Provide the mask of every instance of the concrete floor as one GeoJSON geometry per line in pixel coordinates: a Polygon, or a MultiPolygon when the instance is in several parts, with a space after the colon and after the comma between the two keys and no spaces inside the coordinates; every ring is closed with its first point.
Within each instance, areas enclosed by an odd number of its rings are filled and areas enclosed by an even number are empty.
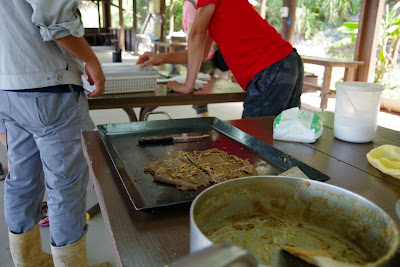
{"type": "MultiPolygon", "coordinates": [[[[104,224],[100,213],[88,221],[89,227],[89,231],[87,237],[87,252],[89,265],[105,261],[109,261],[115,266],[113,255],[104,224]]],[[[3,198],[4,194],[3,181],[0,181],[0,267],[9,267],[13,266],[8,241],[8,232],[4,217],[4,203],[3,198]]],[[[225,120],[240,119],[243,108],[241,103],[225,103],[223,104],[209,104],[209,111],[210,115],[225,120]]],[[[96,125],[100,124],[124,122],[128,121],[127,115],[120,109],[111,109],[107,110],[100,110],[90,111],[91,116],[96,125]]],[[[196,117],[195,112],[189,105],[183,106],[159,107],[156,111],[165,111],[174,119],[196,117]]],[[[379,125],[400,131],[400,116],[393,114],[380,112],[379,119],[379,125]]],[[[302,95],[302,107],[313,112],[318,111],[319,101],[319,93],[308,93],[302,95]]],[[[43,250],[50,253],[49,231],[46,227],[41,229],[43,250]]],[[[87,203],[89,208],[97,202],[97,198],[91,183],[89,183],[87,203]]],[[[100,49],[95,50],[102,62],[110,62],[112,58],[111,52],[100,49]]],[[[4,147],[0,145],[0,161],[6,169],[7,156],[4,147]]],[[[135,57],[129,54],[123,54],[123,62],[134,61],[135,57]]],[[[329,99],[327,110],[334,111],[335,99],[329,99]]],[[[161,115],[151,115],[148,120],[166,119],[161,115]]],[[[138,107],[135,111],[138,116],[139,112],[138,107]]]]}

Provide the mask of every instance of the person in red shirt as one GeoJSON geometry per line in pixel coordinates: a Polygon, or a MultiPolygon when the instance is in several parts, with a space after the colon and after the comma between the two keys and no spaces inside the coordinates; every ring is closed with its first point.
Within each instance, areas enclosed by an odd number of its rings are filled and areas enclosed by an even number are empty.
{"type": "Polygon", "coordinates": [[[304,70],[301,58],[291,44],[284,40],[278,32],[264,19],[258,14],[247,0],[198,0],[196,15],[189,35],[188,50],[172,53],[157,54],[147,52],[140,56],[136,63],[143,66],[158,65],[166,63],[175,64],[188,64],[186,83],[169,82],[167,86],[177,92],[188,94],[192,92],[201,63],[205,61],[214,41],[218,46],[221,53],[237,81],[248,94],[244,102],[244,108],[242,118],[276,115],[286,109],[294,107],[300,107],[300,98],[302,90],[304,70]]]}

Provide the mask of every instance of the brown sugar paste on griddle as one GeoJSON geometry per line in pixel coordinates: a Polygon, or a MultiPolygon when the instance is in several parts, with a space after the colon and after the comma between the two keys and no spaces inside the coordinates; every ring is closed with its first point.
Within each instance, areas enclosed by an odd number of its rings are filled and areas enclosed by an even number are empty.
{"type": "Polygon", "coordinates": [[[145,172],[153,175],[153,179],[159,182],[169,184],[176,185],[178,189],[185,191],[188,190],[194,190],[202,185],[207,185],[209,182],[209,178],[207,174],[197,167],[190,162],[187,157],[187,153],[192,154],[189,152],[177,151],[167,153],[163,158],[149,163],[144,169],[145,172]]]}
{"type": "Polygon", "coordinates": [[[205,186],[211,183],[217,183],[234,178],[259,175],[256,170],[247,159],[243,159],[236,156],[228,154],[224,151],[214,148],[204,151],[193,151],[195,152],[176,151],[167,153],[163,158],[149,163],[144,169],[145,172],[152,174],[154,180],[163,183],[174,185],[181,190],[194,190],[203,185],[205,186]]]}
{"type": "Polygon", "coordinates": [[[216,183],[235,178],[249,176],[254,176],[258,174],[254,166],[253,167],[247,159],[243,159],[238,157],[234,155],[230,155],[224,151],[215,148],[204,151],[194,151],[193,153],[194,159],[189,158],[191,162],[211,176],[211,181],[216,183]]]}

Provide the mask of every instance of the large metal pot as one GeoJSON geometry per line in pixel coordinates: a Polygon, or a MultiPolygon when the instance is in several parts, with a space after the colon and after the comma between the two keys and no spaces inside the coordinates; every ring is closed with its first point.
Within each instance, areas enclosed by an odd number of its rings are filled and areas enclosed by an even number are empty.
{"type": "Polygon", "coordinates": [[[259,176],[234,179],[213,186],[204,191],[196,197],[191,206],[190,213],[190,252],[194,253],[216,243],[232,243],[240,246],[248,250],[255,255],[259,264],[274,266],[289,266],[287,259],[290,256],[282,251],[282,245],[331,251],[336,253],[336,260],[362,265],[369,264],[376,266],[382,265],[387,262],[393,257],[399,245],[399,232],[395,223],[389,215],[373,203],[362,197],[349,191],[325,183],[297,178],[270,176],[259,176]]]}

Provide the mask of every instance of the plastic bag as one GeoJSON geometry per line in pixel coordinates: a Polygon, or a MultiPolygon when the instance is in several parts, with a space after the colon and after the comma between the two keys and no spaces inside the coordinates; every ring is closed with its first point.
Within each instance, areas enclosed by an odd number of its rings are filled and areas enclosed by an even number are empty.
{"type": "Polygon", "coordinates": [[[277,140],[289,141],[298,142],[309,143],[313,143],[321,136],[323,131],[323,127],[321,118],[317,115],[313,113],[303,110],[301,110],[297,107],[285,110],[276,117],[273,124],[273,138],[277,140]]]}

